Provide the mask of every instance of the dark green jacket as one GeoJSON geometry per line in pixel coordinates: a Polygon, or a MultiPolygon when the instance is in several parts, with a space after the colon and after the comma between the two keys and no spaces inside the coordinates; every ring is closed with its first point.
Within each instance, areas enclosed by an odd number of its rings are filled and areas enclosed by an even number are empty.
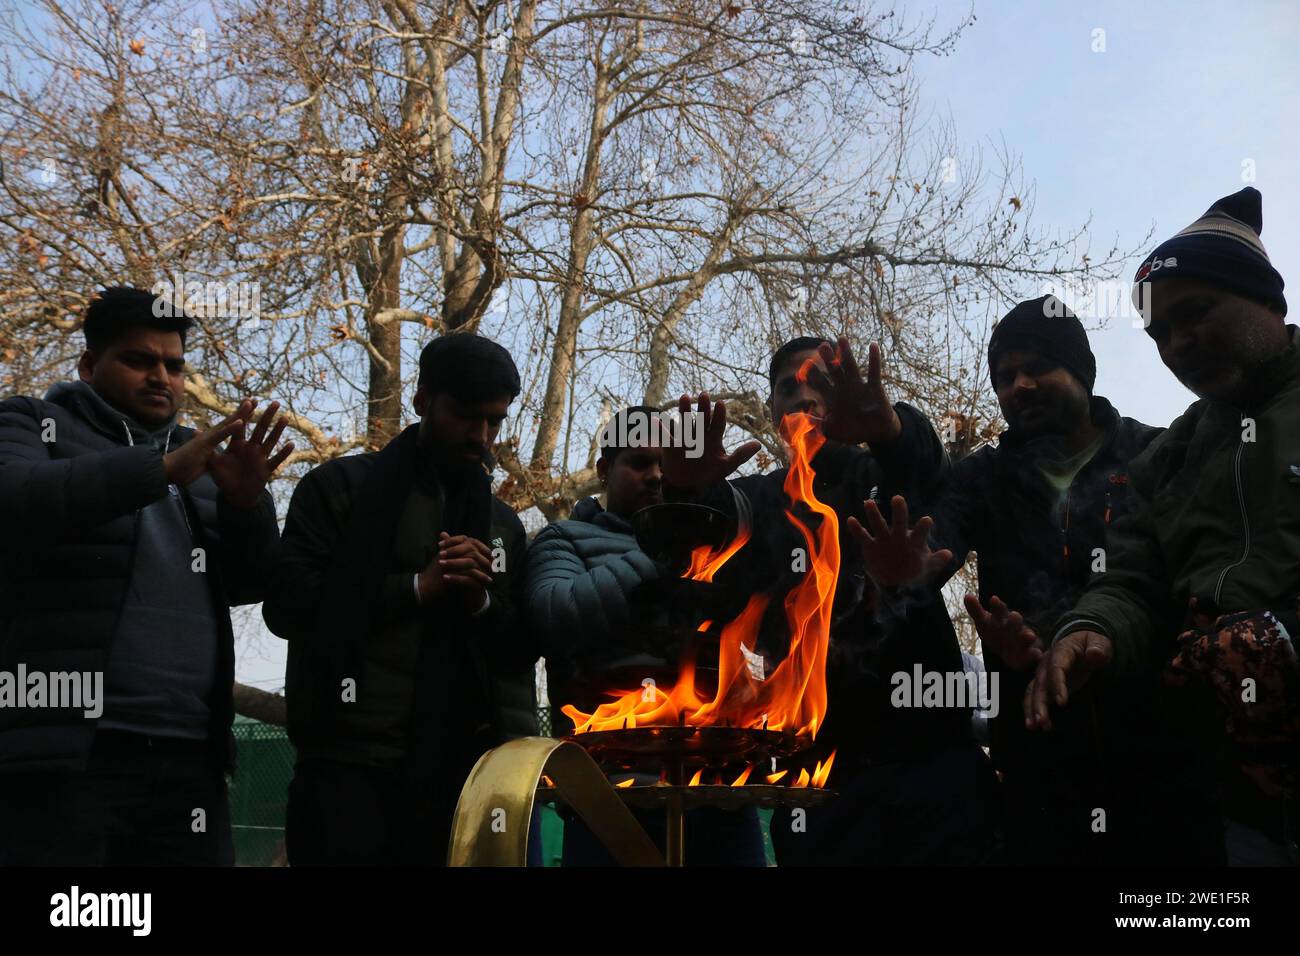
{"type": "Polygon", "coordinates": [[[1093,575],[1080,602],[1057,622],[1056,636],[1088,628],[1105,634],[1114,644],[1114,669],[1126,675],[1170,660],[1178,636],[1188,625],[1188,600],[1197,598],[1203,610],[1219,614],[1271,610],[1285,621],[1300,589],[1300,353],[1295,325],[1286,327],[1292,344],[1252,377],[1254,399],[1241,409],[1206,400],[1197,401],[1130,464],[1130,510],[1107,534],[1106,570],[1093,575]]]}

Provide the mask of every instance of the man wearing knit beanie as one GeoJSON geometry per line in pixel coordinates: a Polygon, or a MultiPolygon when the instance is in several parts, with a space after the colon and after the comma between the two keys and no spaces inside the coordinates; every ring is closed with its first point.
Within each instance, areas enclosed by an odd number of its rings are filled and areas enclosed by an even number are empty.
{"type": "Polygon", "coordinates": [[[1048,295],[1017,304],[995,327],[988,346],[989,369],[1005,418],[1013,430],[1022,435],[1047,433],[1072,434],[1085,444],[1095,438],[1095,431],[1090,428],[1088,406],[1096,376],[1096,363],[1083,326],[1073,312],[1054,296],[1048,295]],[[1016,388],[1017,380],[1024,365],[1030,366],[1027,383],[1034,387],[1016,388]]]}
{"type": "Polygon", "coordinates": [[[990,754],[1001,775],[1002,834],[1006,862],[1015,865],[1210,864],[1221,861],[1214,835],[1218,820],[1174,773],[1158,734],[1148,687],[1151,678],[1117,682],[1070,714],[1049,739],[1026,732],[1023,695],[1062,611],[1073,606],[1085,589],[1109,523],[1127,513],[1128,465],[1159,433],[1157,429],[1120,415],[1107,399],[1091,395],[1097,368],[1084,328],[1072,311],[1052,295],[1017,304],[995,327],[988,348],[990,375],[1008,428],[997,441],[959,460],[935,518],[935,540],[954,554],[946,573],[956,573],[972,550],[976,553],[979,593],[964,599],[979,634],[987,671],[997,677],[998,706],[990,726],[990,754]],[[1097,838],[1092,810],[1105,805],[1110,819],[1105,839],[1097,838]]]}
{"type": "Polygon", "coordinates": [[[1248,186],[1214,203],[1199,219],[1162,244],[1143,261],[1135,276],[1134,299],[1147,322],[1147,333],[1156,343],[1163,361],[1184,385],[1200,397],[1232,402],[1243,388],[1250,389],[1250,372],[1289,344],[1283,318],[1287,314],[1283,279],[1271,263],[1260,238],[1262,227],[1261,193],[1248,186]]]}
{"type": "Polygon", "coordinates": [[[1134,295],[1164,364],[1200,398],[1134,461],[1130,474],[1130,515],[1107,534],[1105,571],[1094,574],[1082,599],[1056,623],[1053,642],[1026,694],[1027,725],[1050,729],[1094,672],[1105,669],[1107,679],[1140,671],[1152,661],[1163,662],[1168,693],[1182,702],[1187,729],[1202,714],[1214,718],[1199,751],[1210,754],[1221,741],[1230,746],[1230,768],[1222,781],[1228,860],[1236,865],[1300,863],[1300,672],[1293,643],[1300,635],[1300,461],[1300,332],[1285,321],[1284,283],[1261,244],[1261,195],[1249,187],[1215,202],[1199,219],[1154,250],[1136,271],[1134,295]]]}

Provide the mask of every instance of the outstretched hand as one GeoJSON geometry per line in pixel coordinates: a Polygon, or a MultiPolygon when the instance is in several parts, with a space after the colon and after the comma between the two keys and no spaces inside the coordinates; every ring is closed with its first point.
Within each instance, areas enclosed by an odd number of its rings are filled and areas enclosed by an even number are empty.
{"type": "MultiPolygon", "coordinates": [[[[287,420],[283,418],[273,424],[280,403],[272,402],[261,416],[251,436],[245,437],[243,420],[237,421],[237,427],[231,432],[229,445],[224,452],[214,448],[207,462],[207,469],[221,492],[230,503],[239,508],[247,509],[255,506],[268,480],[294,449],[290,441],[276,452],[275,447],[287,425],[287,420]]],[[[247,408],[246,418],[251,418],[256,406],[251,400],[241,403],[240,410],[247,408]]]]}
{"type": "Polygon", "coordinates": [[[976,595],[967,593],[964,598],[964,606],[974,622],[981,641],[986,650],[991,650],[1012,670],[1022,671],[1030,669],[1042,658],[1044,653],[1038,634],[1024,622],[1023,616],[1019,612],[1011,611],[1004,602],[995,595],[990,598],[989,609],[985,609],[976,595]]]}
{"type": "Polygon", "coordinates": [[[870,531],[850,515],[848,522],[849,530],[859,544],[867,573],[878,586],[893,587],[911,583],[943,569],[952,559],[952,552],[946,549],[935,552],[929,546],[929,534],[934,522],[929,516],[921,517],[913,529],[908,528],[909,513],[905,499],[897,495],[891,499],[892,526],[886,522],[875,501],[864,501],[864,510],[870,531]]]}
{"type": "Polygon", "coordinates": [[[898,437],[902,429],[902,423],[887,396],[882,381],[882,363],[880,346],[873,342],[869,347],[867,376],[864,381],[847,339],[841,335],[834,350],[829,344],[823,344],[817,349],[826,371],[813,364],[806,365],[807,382],[824,396],[827,413],[821,429],[828,439],[851,444],[888,442],[898,437]]]}
{"type": "MultiPolygon", "coordinates": [[[[702,437],[702,446],[698,449],[687,449],[683,444],[663,448],[662,470],[664,483],[680,488],[698,488],[724,479],[757,453],[761,446],[757,440],[746,441],[730,454],[726,451],[723,441],[726,424],[726,404],[720,400],[713,406],[707,393],[698,395],[698,411],[694,413],[700,416],[702,425],[698,432],[702,437]],[[701,452],[692,458],[687,455],[688,450],[701,452]]],[[[679,401],[679,412],[684,419],[692,414],[690,396],[682,395],[679,401]]],[[[685,435],[690,433],[684,428],[676,434],[685,435]]]]}
{"type": "Polygon", "coordinates": [[[189,441],[163,456],[163,464],[168,483],[184,486],[196,480],[207,471],[210,460],[222,442],[242,429],[255,406],[252,401],[246,400],[217,425],[195,434],[189,441]]]}
{"type": "Polygon", "coordinates": [[[1057,707],[1067,706],[1071,693],[1077,692],[1087,681],[1093,672],[1107,666],[1113,657],[1113,645],[1105,635],[1091,631],[1075,631],[1054,642],[1048,652],[1039,660],[1036,674],[1026,690],[1024,700],[1026,727],[1031,730],[1050,730],[1049,695],[1057,707]]]}

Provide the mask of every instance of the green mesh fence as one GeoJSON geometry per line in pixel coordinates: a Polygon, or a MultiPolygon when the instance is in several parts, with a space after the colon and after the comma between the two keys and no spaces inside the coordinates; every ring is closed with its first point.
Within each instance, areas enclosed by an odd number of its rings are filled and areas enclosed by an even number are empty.
{"type": "Polygon", "coordinates": [[[293,776],[294,751],[284,728],[238,717],[233,728],[237,749],[237,772],[229,788],[233,836],[237,866],[261,866],[282,865],[285,816],[289,783],[293,776]]]}
{"type": "MultiPolygon", "coordinates": [[[[283,840],[288,789],[292,777],[295,753],[284,728],[238,717],[233,728],[238,754],[238,771],[229,788],[233,836],[237,866],[271,866],[284,864],[283,840]]],[[[541,806],[541,816],[544,865],[559,866],[564,824],[551,806],[541,806]]]]}
{"type": "MultiPolygon", "coordinates": [[[[229,793],[237,866],[271,866],[284,864],[283,840],[288,789],[293,773],[294,751],[284,728],[238,717],[233,727],[238,753],[238,772],[230,786],[229,793]]],[[[552,805],[542,804],[540,808],[543,862],[545,866],[558,866],[561,858],[564,824],[552,805]]],[[[774,856],[768,831],[771,811],[760,810],[768,865],[774,865],[774,856]]]]}

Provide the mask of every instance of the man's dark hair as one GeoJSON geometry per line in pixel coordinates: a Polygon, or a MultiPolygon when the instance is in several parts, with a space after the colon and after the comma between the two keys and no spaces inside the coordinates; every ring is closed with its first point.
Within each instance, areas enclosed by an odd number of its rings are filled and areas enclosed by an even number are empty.
{"type": "Polygon", "coordinates": [[[630,449],[628,446],[618,444],[618,432],[620,420],[625,420],[635,413],[644,415],[651,419],[660,414],[659,410],[652,406],[642,405],[628,407],[614,414],[598,436],[600,447],[600,457],[612,465],[619,454],[630,449]]]}
{"type": "Polygon", "coordinates": [[[142,327],[178,333],[184,349],[187,332],[193,325],[193,320],[167,302],[166,310],[154,304],[166,301],[150,292],[127,286],[107,287],[96,294],[84,312],[83,329],[87,349],[98,354],[111,345],[130,329],[142,327]]]}
{"type": "Polygon", "coordinates": [[[420,353],[418,386],[424,388],[430,397],[440,394],[448,394],[458,401],[474,404],[493,400],[507,394],[512,402],[521,390],[520,378],[513,359],[505,348],[487,338],[471,333],[452,333],[438,337],[427,344],[420,353]]]}
{"type": "Polygon", "coordinates": [[[772,357],[769,368],[769,388],[774,389],[777,377],[791,356],[805,351],[817,349],[820,345],[825,344],[834,347],[834,343],[827,339],[813,336],[800,336],[788,341],[778,348],[772,357]]]}

